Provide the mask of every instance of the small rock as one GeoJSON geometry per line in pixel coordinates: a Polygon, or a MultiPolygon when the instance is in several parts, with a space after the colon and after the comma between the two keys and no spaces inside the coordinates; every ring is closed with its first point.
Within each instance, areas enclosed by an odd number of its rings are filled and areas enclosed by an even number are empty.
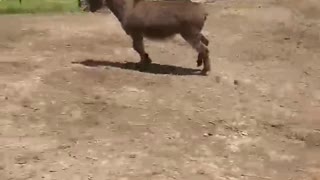
{"type": "Polygon", "coordinates": [[[136,158],[136,154],[131,154],[130,153],[129,158],[134,159],[132,158],[136,158]]]}
{"type": "Polygon", "coordinates": [[[246,136],[248,136],[248,133],[246,132],[241,132],[241,135],[246,136]]]}
{"type": "Polygon", "coordinates": [[[206,137],[213,136],[213,134],[211,133],[206,133],[202,136],[206,137]]]}
{"type": "Polygon", "coordinates": [[[41,160],[39,156],[35,155],[35,157],[34,155],[32,159],[37,161],[41,160]]]}
{"type": "Polygon", "coordinates": [[[234,80],[234,85],[239,85],[239,81],[238,80],[234,80]]]}
{"type": "Polygon", "coordinates": [[[51,179],[53,177],[49,174],[45,174],[40,177],[43,179],[51,179]]]}
{"type": "Polygon", "coordinates": [[[97,95],[93,97],[95,98],[93,99],[97,100],[101,99],[101,96],[99,95],[97,95]]]}
{"type": "MultiPolygon", "coordinates": [[[[297,46],[299,46],[302,44],[302,41],[298,41],[297,44],[297,46]]],[[[298,47],[298,48],[299,48],[300,47],[298,47]]]]}
{"type": "Polygon", "coordinates": [[[161,170],[157,170],[159,171],[156,170],[154,171],[153,171],[150,173],[154,176],[159,175],[163,172],[161,170]]]}
{"type": "Polygon", "coordinates": [[[196,173],[201,175],[205,175],[206,173],[204,170],[200,169],[199,170],[198,169],[196,173]]]}
{"type": "Polygon", "coordinates": [[[303,71],[305,75],[309,75],[311,74],[307,71],[303,71]]]}
{"type": "Polygon", "coordinates": [[[93,161],[97,161],[99,159],[97,157],[93,157],[87,156],[86,159],[93,160],[93,161]]]}
{"type": "Polygon", "coordinates": [[[58,149],[67,149],[72,147],[69,145],[64,144],[59,146],[58,145],[58,149]]]}
{"type": "Polygon", "coordinates": [[[89,174],[88,176],[88,180],[92,180],[93,179],[93,175],[89,174]]]}

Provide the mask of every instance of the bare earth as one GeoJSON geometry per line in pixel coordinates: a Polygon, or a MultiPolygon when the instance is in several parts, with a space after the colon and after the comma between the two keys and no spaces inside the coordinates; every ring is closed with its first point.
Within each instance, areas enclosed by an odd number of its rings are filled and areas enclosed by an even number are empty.
{"type": "Polygon", "coordinates": [[[0,180],[44,179],[49,180],[192,180],[320,180],[320,0],[252,0],[230,1],[225,0],[206,5],[210,13],[204,32],[210,40],[210,50],[213,70],[209,77],[200,76],[196,64],[197,54],[179,36],[166,42],[146,41],[146,48],[154,62],[150,69],[144,72],[135,69],[135,63],[139,61],[138,54],[131,49],[131,40],[125,34],[113,15],[103,14],[65,15],[16,15],[0,16],[0,180]]]}

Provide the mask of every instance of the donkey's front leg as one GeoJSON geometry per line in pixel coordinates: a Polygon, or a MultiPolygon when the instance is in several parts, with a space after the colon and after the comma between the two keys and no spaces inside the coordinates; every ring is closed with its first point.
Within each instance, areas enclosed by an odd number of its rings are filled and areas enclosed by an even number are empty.
{"type": "Polygon", "coordinates": [[[143,36],[140,34],[133,34],[135,35],[131,35],[131,37],[133,41],[133,47],[136,52],[140,55],[140,60],[139,64],[143,66],[148,65],[152,63],[152,61],[149,57],[148,53],[146,53],[144,49],[143,36]]]}

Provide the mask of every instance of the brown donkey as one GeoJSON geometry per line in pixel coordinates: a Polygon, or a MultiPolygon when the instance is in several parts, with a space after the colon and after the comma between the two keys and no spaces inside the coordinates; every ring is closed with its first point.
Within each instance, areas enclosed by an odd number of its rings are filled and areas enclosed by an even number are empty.
{"type": "Polygon", "coordinates": [[[144,37],[156,40],[163,40],[173,36],[176,34],[180,34],[198,53],[197,66],[201,66],[203,64],[202,74],[207,76],[211,69],[208,46],[209,42],[207,38],[201,33],[202,30],[208,15],[204,7],[199,3],[192,2],[188,0],[180,1],[176,0],[168,1],[129,0],[88,0],[89,8],[91,12],[94,12],[106,5],[120,22],[123,29],[133,40],[133,48],[140,56],[140,65],[144,67],[152,62],[148,54],[145,50],[143,40],[144,37]]]}

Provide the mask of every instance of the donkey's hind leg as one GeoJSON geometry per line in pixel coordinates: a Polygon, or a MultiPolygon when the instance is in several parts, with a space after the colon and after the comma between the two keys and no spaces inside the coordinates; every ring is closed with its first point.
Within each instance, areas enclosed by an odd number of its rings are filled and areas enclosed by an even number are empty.
{"type": "Polygon", "coordinates": [[[200,32],[201,36],[201,42],[206,46],[210,45],[209,44],[209,40],[201,33],[200,32]]]}
{"type": "Polygon", "coordinates": [[[211,68],[209,56],[209,50],[201,40],[203,36],[200,32],[196,31],[189,30],[182,33],[181,32],[181,36],[198,52],[198,57],[197,62],[198,66],[199,64],[201,65],[203,61],[204,66],[202,70],[202,74],[205,75],[206,75],[210,72],[211,68]]]}
{"type": "MultiPolygon", "coordinates": [[[[200,39],[202,43],[206,46],[210,45],[209,44],[209,40],[201,33],[201,35],[200,39]]],[[[202,65],[203,63],[203,58],[205,58],[201,56],[203,55],[199,53],[198,56],[197,61],[197,65],[198,67],[202,65]]]]}

